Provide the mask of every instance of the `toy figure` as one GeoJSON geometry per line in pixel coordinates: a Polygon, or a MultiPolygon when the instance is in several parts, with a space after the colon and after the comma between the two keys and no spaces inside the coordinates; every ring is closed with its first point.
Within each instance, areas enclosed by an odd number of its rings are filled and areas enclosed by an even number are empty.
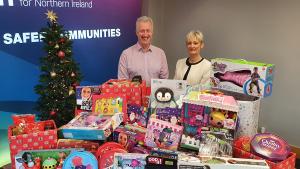
{"type": "Polygon", "coordinates": [[[172,90],[168,88],[163,87],[156,89],[155,96],[154,94],[155,100],[151,102],[151,107],[156,109],[157,108],[164,108],[169,107],[173,108],[177,107],[177,104],[174,99],[174,94],[172,90]]]}
{"type": "Polygon", "coordinates": [[[56,169],[57,161],[53,158],[49,157],[43,162],[42,167],[44,169],[56,169]]]}
{"type": "Polygon", "coordinates": [[[25,169],[40,169],[40,167],[41,159],[38,157],[35,158],[33,162],[33,158],[31,154],[32,153],[26,152],[21,156],[23,157],[16,160],[21,163],[22,163],[22,164],[21,168],[22,167],[25,169]]]}
{"type": "Polygon", "coordinates": [[[260,75],[258,73],[258,68],[256,67],[254,67],[253,72],[251,75],[251,83],[249,84],[250,86],[249,92],[252,93],[253,91],[253,86],[256,86],[257,92],[259,96],[260,94],[260,90],[259,83],[258,79],[259,81],[260,75]]]}
{"type": "Polygon", "coordinates": [[[89,164],[85,166],[84,164],[83,166],[83,161],[81,157],[77,156],[75,156],[72,160],[72,162],[75,168],[73,169],[92,169],[92,166],[89,164]]]}
{"type": "Polygon", "coordinates": [[[220,111],[212,111],[210,115],[210,124],[214,127],[223,128],[224,126],[224,121],[226,118],[224,113],[220,111]]]}

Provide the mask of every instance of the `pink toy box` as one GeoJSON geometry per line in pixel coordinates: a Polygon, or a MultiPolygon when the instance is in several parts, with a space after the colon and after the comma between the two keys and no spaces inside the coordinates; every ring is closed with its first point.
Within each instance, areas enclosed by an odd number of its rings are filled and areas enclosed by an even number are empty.
{"type": "Polygon", "coordinates": [[[177,150],[180,140],[181,134],[182,136],[183,127],[181,126],[175,125],[168,122],[153,118],[150,118],[147,127],[145,139],[146,146],[152,147],[156,147],[164,149],[173,150],[177,150]]]}
{"type": "Polygon", "coordinates": [[[211,60],[213,67],[213,74],[212,81],[215,87],[222,89],[246,94],[255,96],[264,97],[271,96],[272,92],[273,80],[274,70],[275,66],[272,64],[268,64],[248,61],[240,59],[234,59],[216,58],[211,60]]]}

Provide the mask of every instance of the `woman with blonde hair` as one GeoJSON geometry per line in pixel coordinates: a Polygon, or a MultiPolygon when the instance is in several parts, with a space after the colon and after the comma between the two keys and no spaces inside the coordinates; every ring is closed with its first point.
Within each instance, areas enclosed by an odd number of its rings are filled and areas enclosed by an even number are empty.
{"type": "Polygon", "coordinates": [[[202,32],[198,31],[190,31],[186,36],[186,45],[189,57],[181,59],[177,61],[174,79],[179,80],[187,80],[188,85],[210,85],[211,65],[210,61],[209,61],[201,56],[201,51],[204,46],[204,38],[202,32]]]}

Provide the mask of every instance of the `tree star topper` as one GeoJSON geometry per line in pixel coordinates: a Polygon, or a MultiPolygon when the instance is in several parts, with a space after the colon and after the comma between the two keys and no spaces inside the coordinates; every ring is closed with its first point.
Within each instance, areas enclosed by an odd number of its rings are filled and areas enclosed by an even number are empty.
{"type": "Polygon", "coordinates": [[[55,13],[52,11],[47,10],[47,13],[44,14],[46,14],[48,19],[52,22],[56,21],[57,17],[58,18],[56,14],[57,13],[55,13]]]}

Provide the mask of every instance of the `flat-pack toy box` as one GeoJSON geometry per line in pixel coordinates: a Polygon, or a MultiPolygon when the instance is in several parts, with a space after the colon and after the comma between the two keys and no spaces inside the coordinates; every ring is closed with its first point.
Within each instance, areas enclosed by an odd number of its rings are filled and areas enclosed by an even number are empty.
{"type": "Polygon", "coordinates": [[[114,156],[114,167],[112,168],[119,169],[145,169],[146,163],[146,157],[149,155],[147,154],[129,153],[115,153],[114,156]]]}
{"type": "Polygon", "coordinates": [[[206,156],[208,157],[199,157],[199,159],[195,158],[189,158],[185,157],[178,160],[178,168],[181,169],[268,169],[270,168],[266,162],[265,160],[242,159],[236,158],[216,157],[206,156]]]}
{"type": "Polygon", "coordinates": [[[249,61],[238,59],[215,58],[211,60],[213,68],[212,82],[215,87],[226,90],[242,93],[255,96],[264,97],[271,96],[272,92],[273,81],[274,75],[274,68],[275,68],[274,64],[269,64],[249,61]]]}
{"type": "Polygon", "coordinates": [[[93,104],[92,100],[92,96],[95,95],[99,95],[101,92],[99,86],[76,86],[76,99],[77,109],[82,110],[88,111],[92,111],[92,104],[93,104]]]}
{"type": "Polygon", "coordinates": [[[181,147],[190,149],[199,150],[199,154],[222,156],[231,156],[232,152],[232,142],[234,138],[236,130],[237,125],[238,109],[239,111],[238,105],[236,101],[232,96],[228,96],[223,94],[218,91],[214,90],[205,90],[203,91],[192,91],[187,94],[183,99],[183,110],[182,121],[184,128],[183,134],[181,140],[181,147]]]}
{"type": "Polygon", "coordinates": [[[89,140],[104,140],[112,134],[113,129],[120,125],[120,124],[123,120],[123,114],[121,113],[116,113],[115,115],[111,116],[102,116],[94,115],[90,112],[83,112],[79,115],[78,115],[67,124],[59,128],[59,134],[64,138],[72,139],[89,140]]]}
{"type": "Polygon", "coordinates": [[[83,149],[47,149],[45,150],[27,150],[19,152],[15,157],[15,168],[18,169],[24,168],[25,169],[29,168],[32,169],[55,169],[62,169],[64,161],[72,151],[81,150],[83,149]]]}

